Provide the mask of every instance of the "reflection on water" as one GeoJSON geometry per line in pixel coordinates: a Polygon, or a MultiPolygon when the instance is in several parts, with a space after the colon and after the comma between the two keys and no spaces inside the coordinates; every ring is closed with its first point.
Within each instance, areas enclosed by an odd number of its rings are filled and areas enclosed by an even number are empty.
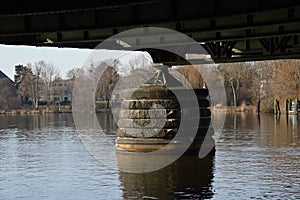
{"type": "MultiPolygon", "coordinates": [[[[118,170],[108,168],[100,163],[86,151],[78,137],[71,114],[64,114],[54,115],[18,115],[10,116],[0,115],[0,122],[1,126],[0,133],[0,200],[24,199],[29,200],[51,199],[55,200],[60,199],[64,200],[85,199],[120,199],[122,194],[119,188],[118,170]]],[[[111,116],[106,114],[99,116],[99,120],[104,122],[111,116]]],[[[110,130],[114,127],[106,127],[105,130],[110,130]]]]}
{"type": "Polygon", "coordinates": [[[261,115],[258,121],[256,114],[242,113],[237,114],[228,114],[226,118],[225,126],[219,139],[216,144],[216,151],[215,170],[213,183],[214,193],[214,199],[239,199],[236,197],[244,197],[241,199],[299,199],[300,183],[300,149],[299,118],[296,116],[290,116],[286,119],[285,114],[278,118],[272,114],[261,115]]]}
{"type": "MultiPolygon", "coordinates": [[[[213,194],[212,190],[213,166],[213,156],[210,155],[200,160],[197,156],[183,156],[169,166],[154,172],[144,173],[132,173],[120,172],[120,178],[123,188],[123,198],[126,199],[193,199],[210,199],[213,194]]],[[[134,162],[136,156],[123,154],[126,158],[127,162],[134,162]]]]}
{"type": "Polygon", "coordinates": [[[43,128],[52,127],[58,127],[63,126],[70,127],[74,127],[72,115],[68,114],[59,115],[57,114],[47,114],[43,115],[0,115],[0,130],[2,129],[6,129],[17,128],[23,130],[35,130],[43,128]]]}
{"type": "MultiPolygon", "coordinates": [[[[225,123],[224,128],[222,132],[220,140],[220,145],[224,140],[238,142],[236,141],[245,142],[247,146],[249,145],[256,145],[266,147],[266,146],[281,147],[294,146],[299,146],[299,116],[293,115],[285,116],[287,115],[275,116],[272,114],[268,114],[262,115],[258,118],[256,115],[247,113],[240,113],[238,114],[227,114],[225,123]]],[[[222,113],[218,114],[221,115],[222,113]]]]}
{"type": "MultiPolygon", "coordinates": [[[[88,153],[81,143],[76,132],[74,122],[71,114],[27,115],[0,115],[0,200],[25,199],[33,200],[38,199],[140,199],[259,199],[300,199],[300,144],[299,117],[282,115],[278,118],[273,115],[261,114],[259,120],[255,114],[249,113],[227,114],[224,127],[216,143],[216,152],[215,157],[209,156],[201,160],[195,157],[187,156],[181,158],[170,166],[155,172],[140,174],[127,173],[105,166],[88,153]]],[[[98,117],[101,126],[112,138],[117,127],[112,121],[112,115],[103,112],[98,117]]],[[[133,157],[125,156],[125,162],[134,162],[133,157]]],[[[222,113],[214,113],[213,118],[217,121],[222,113]]]]}

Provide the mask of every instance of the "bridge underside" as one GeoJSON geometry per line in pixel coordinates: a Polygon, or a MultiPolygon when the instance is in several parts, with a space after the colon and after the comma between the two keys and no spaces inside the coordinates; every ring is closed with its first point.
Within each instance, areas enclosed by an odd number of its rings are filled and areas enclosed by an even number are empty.
{"type": "MultiPolygon", "coordinates": [[[[114,1],[100,0],[96,1],[92,0],[79,1],[63,0],[54,0],[49,2],[32,0],[20,1],[13,0],[2,3],[0,10],[0,44],[86,48],[93,48],[104,40],[120,32],[134,28],[143,27],[161,27],[179,31],[191,37],[202,45],[216,62],[227,62],[289,58],[300,58],[300,0],[214,0],[210,1],[192,0],[147,0],[143,1],[135,0],[114,1]]],[[[168,41],[168,35],[160,34],[157,40],[149,39],[146,32],[129,38],[124,38],[127,45],[123,45],[116,41],[111,41],[113,49],[130,50],[134,48],[144,49],[149,48],[154,49],[163,46],[173,45],[181,51],[189,52],[190,46],[183,41],[168,41]]]]}

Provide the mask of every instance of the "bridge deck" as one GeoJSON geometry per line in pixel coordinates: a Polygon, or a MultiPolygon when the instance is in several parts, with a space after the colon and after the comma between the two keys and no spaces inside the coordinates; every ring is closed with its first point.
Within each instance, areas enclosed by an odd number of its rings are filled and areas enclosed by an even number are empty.
{"type": "MultiPolygon", "coordinates": [[[[188,0],[147,0],[143,1],[135,0],[115,1],[101,0],[97,1],[93,0],[78,1],[64,0],[54,0],[50,2],[31,0],[21,1],[11,0],[0,3],[0,43],[4,44],[23,45],[68,47],[87,48],[94,48],[97,44],[115,34],[136,27],[155,26],[173,29],[186,34],[202,44],[217,62],[225,62],[247,60],[256,60],[286,58],[300,58],[300,2],[296,0],[214,0],[210,1],[188,0]]],[[[131,41],[130,47],[139,45],[142,49],[150,41],[141,35],[131,41]]],[[[162,35],[160,41],[153,41],[151,46],[168,45],[168,43],[161,44],[167,37],[162,35]]],[[[127,49],[123,46],[116,45],[114,49],[127,49]]],[[[174,45],[183,46],[180,41],[174,45]]]]}

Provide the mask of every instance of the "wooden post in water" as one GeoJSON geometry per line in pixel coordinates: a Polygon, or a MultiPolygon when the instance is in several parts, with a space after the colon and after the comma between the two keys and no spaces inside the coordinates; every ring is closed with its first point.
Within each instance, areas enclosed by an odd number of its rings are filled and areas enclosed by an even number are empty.
{"type": "Polygon", "coordinates": [[[298,115],[298,99],[296,97],[295,102],[295,114],[298,115]]]}
{"type": "Polygon", "coordinates": [[[288,121],[289,109],[289,99],[286,99],[286,104],[285,102],[286,106],[286,122],[288,125],[288,121]]]}
{"type": "Polygon", "coordinates": [[[256,112],[259,116],[260,112],[260,99],[258,99],[256,103],[256,112]]]}
{"type": "Polygon", "coordinates": [[[274,99],[273,106],[274,115],[278,114],[277,113],[276,99],[274,99]]]}
{"type": "Polygon", "coordinates": [[[279,102],[276,98],[276,105],[277,113],[279,116],[281,112],[280,111],[280,107],[279,102]]]}
{"type": "Polygon", "coordinates": [[[274,114],[277,115],[278,114],[279,115],[280,114],[280,110],[279,101],[276,99],[274,99],[274,114]]]}

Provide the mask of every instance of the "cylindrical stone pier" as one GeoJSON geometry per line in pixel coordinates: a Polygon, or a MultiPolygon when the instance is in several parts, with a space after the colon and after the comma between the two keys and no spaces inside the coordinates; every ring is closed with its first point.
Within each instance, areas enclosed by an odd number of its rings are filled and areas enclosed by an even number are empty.
{"type": "MultiPolygon", "coordinates": [[[[178,134],[182,116],[192,120],[198,116],[193,116],[193,113],[198,110],[200,117],[199,123],[197,123],[197,127],[185,127],[180,131],[184,131],[182,135],[191,131],[197,131],[195,138],[183,138],[186,139],[193,140],[191,147],[188,150],[188,152],[195,152],[199,150],[206,136],[211,139],[206,141],[213,142],[212,135],[214,130],[210,127],[211,117],[211,113],[209,108],[210,104],[207,98],[209,94],[207,89],[194,89],[193,91],[196,96],[196,99],[199,106],[193,107],[186,107],[182,108],[179,102],[184,102],[184,104],[193,105],[190,101],[195,101],[195,97],[194,99],[184,94],[189,94],[187,89],[183,88],[181,84],[176,79],[174,80],[168,72],[164,71],[164,78],[166,77],[173,84],[146,84],[135,90],[130,97],[124,98],[122,101],[118,124],[119,128],[117,134],[116,147],[118,151],[137,152],[149,152],[161,149],[163,147],[171,142],[174,137],[178,134]],[[177,98],[178,94],[182,99],[179,101],[177,98]]],[[[178,144],[176,140],[174,145],[168,145],[169,148],[178,148],[178,144]]]]}

